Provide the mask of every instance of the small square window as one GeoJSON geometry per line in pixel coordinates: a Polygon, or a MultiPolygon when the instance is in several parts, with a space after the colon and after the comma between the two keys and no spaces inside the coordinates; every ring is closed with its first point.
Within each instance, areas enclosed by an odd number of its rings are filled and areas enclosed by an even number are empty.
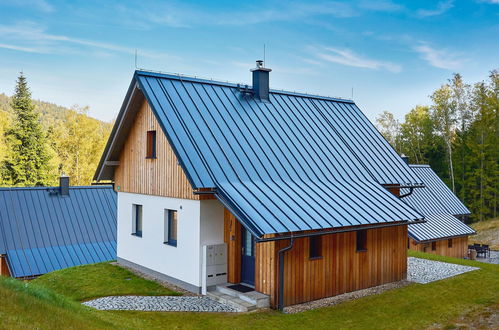
{"type": "Polygon", "coordinates": [[[177,211],[175,210],[170,210],[166,209],[165,211],[164,218],[164,243],[173,246],[177,247],[177,211]]]}
{"type": "Polygon", "coordinates": [[[448,248],[452,248],[453,244],[453,243],[452,239],[448,239],[448,248]]]}
{"type": "Polygon", "coordinates": [[[363,251],[367,251],[367,230],[359,230],[357,231],[356,232],[356,250],[359,252],[363,251]]]}
{"type": "Polygon", "coordinates": [[[309,249],[309,257],[310,259],[321,258],[322,256],[322,236],[311,236],[309,239],[310,246],[309,249]]]}
{"type": "Polygon", "coordinates": [[[146,154],[146,158],[153,159],[157,158],[156,157],[156,131],[148,131],[147,134],[147,139],[146,154]]]}
{"type": "Polygon", "coordinates": [[[437,245],[436,241],[435,241],[431,243],[431,249],[432,251],[436,251],[436,247],[437,245]]]}
{"type": "Polygon", "coordinates": [[[142,237],[142,205],[134,204],[132,206],[132,234],[139,237],[142,237]]]}

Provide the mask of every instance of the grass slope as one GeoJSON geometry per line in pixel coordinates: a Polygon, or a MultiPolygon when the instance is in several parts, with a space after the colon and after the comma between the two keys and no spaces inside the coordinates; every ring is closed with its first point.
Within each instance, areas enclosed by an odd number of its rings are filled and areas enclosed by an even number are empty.
{"type": "MultiPolygon", "coordinates": [[[[239,315],[235,314],[122,312],[103,312],[90,310],[74,303],[72,299],[54,294],[51,290],[45,289],[49,298],[44,295],[37,294],[29,289],[31,285],[39,288],[41,281],[29,283],[27,291],[13,290],[5,286],[6,280],[0,280],[0,288],[2,295],[6,292],[11,296],[7,299],[8,310],[5,314],[0,306],[2,320],[7,317],[7,328],[19,325],[31,327],[52,328],[55,319],[61,319],[61,327],[88,328],[113,327],[126,328],[306,328],[348,328],[419,329],[432,325],[453,326],[457,318],[464,315],[474,315],[485,308],[497,308],[499,301],[499,266],[470,261],[410,252],[412,256],[479,267],[480,270],[424,285],[416,284],[334,306],[291,315],[270,311],[239,315]],[[28,308],[22,306],[26,303],[30,304],[28,308]],[[34,310],[37,316],[32,316],[34,310]]],[[[77,284],[75,279],[60,277],[66,285],[77,284]]],[[[105,283],[111,280],[103,276],[94,280],[105,283]]],[[[85,274],[87,265],[78,269],[85,274]]],[[[73,293],[73,297],[80,297],[83,295],[73,293]]]]}
{"type": "Polygon", "coordinates": [[[114,295],[179,295],[181,294],[170,290],[153,281],[147,280],[137,276],[128,270],[109,263],[99,263],[95,264],[73,267],[49,273],[39,277],[32,282],[77,301],[83,301],[98,297],[114,295]]]}
{"type": "Polygon", "coordinates": [[[495,250],[499,250],[499,219],[492,219],[488,220],[479,222],[471,224],[471,227],[477,231],[477,235],[470,236],[470,242],[473,243],[487,244],[490,245],[491,249],[495,250]]]}

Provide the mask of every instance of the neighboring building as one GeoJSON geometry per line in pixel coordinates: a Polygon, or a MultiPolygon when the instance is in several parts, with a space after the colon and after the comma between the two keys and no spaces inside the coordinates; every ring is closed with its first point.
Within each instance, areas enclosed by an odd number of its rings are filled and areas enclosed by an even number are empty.
{"type": "Polygon", "coordinates": [[[269,70],[259,65],[253,70],[253,87],[200,79],[141,71],[136,71],[93,180],[113,180],[118,194],[118,262],[170,281],[191,291],[204,293],[223,283],[242,283],[269,297],[272,308],[294,304],[405,279],[407,268],[407,224],[421,222],[423,217],[388,191],[397,187],[421,187],[422,183],[352,101],[273,90],[269,90],[269,70]]]}
{"type": "MultiPolygon", "coordinates": [[[[408,247],[413,250],[446,256],[461,258],[467,257],[468,243],[468,236],[476,232],[462,221],[471,213],[466,207],[438,176],[429,165],[410,165],[410,166],[427,187],[416,190],[402,200],[425,216],[426,223],[413,224],[408,227],[409,236],[408,247]]],[[[402,193],[407,192],[403,188],[402,193]]]]}
{"type": "Polygon", "coordinates": [[[111,186],[69,187],[69,178],[61,177],[61,187],[0,188],[0,275],[21,278],[32,278],[56,270],[79,265],[116,260],[116,194],[111,186]]]}

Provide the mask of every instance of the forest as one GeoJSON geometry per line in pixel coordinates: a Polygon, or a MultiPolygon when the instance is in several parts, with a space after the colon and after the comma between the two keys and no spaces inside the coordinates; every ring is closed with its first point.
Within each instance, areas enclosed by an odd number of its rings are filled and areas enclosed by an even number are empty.
{"type": "Polygon", "coordinates": [[[22,73],[18,78],[14,94],[11,98],[4,94],[0,94],[0,186],[52,186],[58,184],[58,177],[63,174],[70,176],[71,185],[91,185],[92,178],[112,128],[112,123],[103,122],[87,115],[88,108],[84,107],[74,106],[70,109],[46,102],[32,100],[26,77],[22,73]]]}
{"type": "Polygon", "coordinates": [[[376,126],[399,154],[405,154],[413,164],[429,164],[466,205],[472,213],[471,220],[478,221],[497,217],[497,207],[499,168],[499,120],[498,116],[499,104],[499,71],[493,70],[486,81],[469,84],[464,81],[460,74],[455,74],[445,83],[430,95],[430,105],[426,106],[417,105],[406,114],[403,121],[396,120],[394,115],[388,111],[382,112],[376,119],[376,126]]]}
{"type": "MultiPolygon", "coordinates": [[[[499,71],[492,71],[486,81],[469,84],[458,74],[454,74],[448,81],[430,95],[430,105],[417,105],[406,114],[403,121],[398,121],[392,113],[385,111],[376,118],[376,126],[398,153],[407,155],[413,164],[429,164],[467,206],[472,212],[471,220],[477,221],[497,217],[497,204],[499,168],[499,119],[497,114],[499,107],[499,71]]],[[[62,174],[70,175],[71,185],[89,185],[113,125],[87,116],[88,108],[75,106],[70,109],[32,99],[26,78],[22,73],[18,78],[13,97],[0,94],[0,186],[48,186],[57,184],[58,177],[62,174]]]]}

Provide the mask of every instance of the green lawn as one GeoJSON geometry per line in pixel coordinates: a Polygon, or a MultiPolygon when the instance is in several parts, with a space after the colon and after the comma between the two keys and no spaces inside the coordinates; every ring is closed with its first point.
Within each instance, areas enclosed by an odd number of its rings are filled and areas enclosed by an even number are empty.
{"type": "MultiPolygon", "coordinates": [[[[419,329],[438,323],[444,327],[452,326],[457,318],[464,315],[477,315],[484,307],[495,308],[499,305],[499,265],[494,265],[411,252],[410,255],[419,257],[480,267],[480,270],[424,285],[415,284],[334,306],[292,315],[288,315],[273,311],[246,314],[170,313],[134,312],[105,312],[97,311],[78,305],[75,300],[85,297],[103,295],[96,291],[89,295],[78,292],[83,287],[76,283],[76,278],[85,278],[86,269],[96,265],[74,268],[83,273],[59,277],[66,289],[57,288],[58,294],[45,287],[45,282],[40,280],[33,281],[26,285],[19,281],[0,279],[0,296],[2,300],[0,307],[0,318],[4,327],[9,328],[27,327],[32,328],[102,328],[107,327],[130,328],[315,328],[373,328],[396,329],[400,328],[419,329]],[[77,290],[67,290],[72,284],[81,288],[77,290]]],[[[104,287],[108,295],[111,290],[104,285],[111,280],[104,276],[94,277],[95,284],[91,288],[104,287]]],[[[120,284],[116,293],[122,294],[122,285],[120,284]]],[[[54,289],[58,283],[49,283],[54,289]]]]}
{"type": "Polygon", "coordinates": [[[78,301],[86,300],[97,297],[116,295],[180,295],[179,293],[171,291],[155,282],[144,279],[137,276],[128,270],[109,263],[100,263],[90,265],[73,267],[46,274],[32,281],[32,282],[72,299],[78,301]]]}

